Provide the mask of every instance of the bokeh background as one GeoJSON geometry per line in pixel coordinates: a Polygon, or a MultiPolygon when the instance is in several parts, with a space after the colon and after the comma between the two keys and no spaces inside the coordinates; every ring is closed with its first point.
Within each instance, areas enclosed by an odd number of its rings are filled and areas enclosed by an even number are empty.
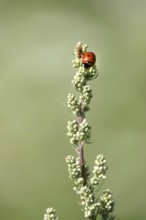
{"type": "Polygon", "coordinates": [[[74,91],[71,84],[72,77],[75,71],[72,67],[73,51],[76,43],[80,41],[89,45],[89,49],[97,54],[97,64],[99,72],[99,77],[90,83],[94,94],[91,105],[91,111],[86,115],[93,128],[92,145],[86,146],[85,153],[87,162],[92,167],[97,154],[103,153],[107,159],[109,167],[108,178],[103,188],[112,188],[116,202],[116,214],[119,219],[130,220],[146,220],[146,176],[145,172],[146,168],[146,55],[146,0],[125,0],[121,1],[113,0],[108,1],[98,0],[76,0],[72,1],[66,0],[28,0],[24,1],[12,0],[0,0],[0,220],[38,220],[42,219],[46,208],[54,206],[61,219],[83,219],[83,215],[78,204],[79,199],[73,191],[70,179],[69,181],[65,158],[69,154],[75,154],[66,136],[66,121],[73,119],[66,105],[67,94],[74,91]]]}

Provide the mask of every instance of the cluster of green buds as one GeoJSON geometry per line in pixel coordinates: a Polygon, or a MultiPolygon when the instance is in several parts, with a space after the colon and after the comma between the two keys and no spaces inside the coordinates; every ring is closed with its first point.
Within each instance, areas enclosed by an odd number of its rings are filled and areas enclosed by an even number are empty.
{"type": "Polygon", "coordinates": [[[111,193],[110,189],[108,189],[104,191],[102,196],[100,197],[99,214],[102,215],[103,219],[107,220],[111,220],[115,219],[115,216],[113,215],[114,205],[115,207],[115,202],[112,198],[112,191],[111,193]]]}
{"type": "Polygon", "coordinates": [[[58,216],[56,214],[56,210],[55,209],[51,207],[52,208],[48,208],[46,211],[46,214],[44,214],[44,220],[59,220],[58,216]]]}
{"type": "MultiPolygon", "coordinates": [[[[84,184],[84,179],[83,179],[80,165],[80,161],[79,158],[76,158],[73,156],[68,155],[66,158],[68,169],[70,179],[73,181],[74,186],[73,188],[75,191],[80,197],[81,201],[81,205],[83,208],[85,218],[90,218],[97,215],[98,209],[98,204],[94,190],[94,189],[91,184],[84,184]]],[[[85,167],[87,175],[89,175],[88,168],[85,164],[85,167]]]]}
{"type": "Polygon", "coordinates": [[[97,185],[101,182],[99,181],[102,181],[106,179],[106,172],[108,168],[106,162],[107,164],[107,162],[103,155],[98,155],[95,161],[95,165],[93,169],[93,176],[90,181],[92,183],[90,184],[97,185]]]}
{"type": "Polygon", "coordinates": [[[72,181],[74,185],[73,189],[80,197],[80,203],[83,208],[85,218],[93,220],[96,219],[96,218],[98,214],[102,216],[104,220],[113,220],[114,218],[113,214],[112,214],[114,207],[115,203],[113,199],[112,198],[112,192],[108,189],[104,191],[102,196],[98,198],[96,194],[97,189],[96,191],[95,185],[98,185],[100,180],[104,180],[106,178],[105,174],[105,170],[107,170],[106,161],[106,159],[102,156],[104,155],[99,155],[95,161],[96,166],[93,168],[93,172],[94,176],[90,179],[89,177],[89,168],[88,168],[85,163],[85,167],[88,178],[90,181],[90,183],[84,184],[84,178],[83,180],[80,164],[80,159],[77,157],[76,159],[74,156],[68,155],[66,158],[66,160],[68,168],[69,176],[72,181]],[[99,177],[98,181],[96,180],[92,181],[94,177],[99,177]]]}
{"type": "Polygon", "coordinates": [[[75,156],[69,155],[66,157],[66,161],[68,168],[69,176],[72,181],[73,181],[74,185],[74,190],[78,190],[76,189],[83,185],[84,180],[83,179],[82,174],[81,176],[80,162],[78,156],[77,158],[73,157],[75,156]]]}
{"type": "Polygon", "coordinates": [[[91,133],[91,127],[85,118],[84,118],[80,124],[79,128],[78,126],[78,122],[76,120],[70,121],[68,121],[67,128],[68,129],[67,136],[69,136],[70,140],[70,143],[74,145],[76,145],[82,141],[85,141],[83,142],[88,143],[90,139],[91,133]]]}
{"type": "Polygon", "coordinates": [[[71,94],[68,95],[68,103],[67,101],[68,107],[74,112],[72,113],[78,115],[83,111],[88,111],[89,109],[88,105],[89,106],[91,99],[93,96],[91,88],[87,84],[88,81],[93,79],[97,77],[98,75],[97,69],[95,64],[93,67],[91,62],[91,66],[89,68],[85,68],[83,65],[82,60],[82,55],[87,53],[87,45],[79,42],[76,46],[74,51],[75,59],[72,61],[73,65],[74,68],[78,68],[77,72],[76,73],[73,78],[72,83],[75,88],[80,94],[78,98],[71,94]]]}
{"type": "Polygon", "coordinates": [[[73,65],[74,68],[78,68],[81,67],[81,58],[82,54],[86,52],[88,47],[87,44],[83,44],[80,42],[78,42],[76,46],[74,51],[75,59],[72,61],[73,65]]]}
{"type": "MultiPolygon", "coordinates": [[[[89,106],[91,99],[93,96],[91,88],[90,89],[89,85],[84,85],[82,89],[82,91],[78,99],[74,94],[69,93],[68,96],[67,106],[68,106],[73,113],[75,115],[79,115],[80,113],[81,107],[83,107],[81,108],[85,110],[83,111],[87,111],[89,110],[89,106]]],[[[79,87],[81,86],[80,84],[79,87]]]]}

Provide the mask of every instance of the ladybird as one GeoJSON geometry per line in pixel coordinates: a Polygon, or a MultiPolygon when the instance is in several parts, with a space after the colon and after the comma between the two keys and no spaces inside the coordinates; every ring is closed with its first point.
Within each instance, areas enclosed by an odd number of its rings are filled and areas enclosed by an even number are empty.
{"type": "Polygon", "coordinates": [[[96,61],[96,55],[92,52],[86,52],[82,54],[82,63],[85,68],[88,68],[94,66],[94,65],[96,61]]]}

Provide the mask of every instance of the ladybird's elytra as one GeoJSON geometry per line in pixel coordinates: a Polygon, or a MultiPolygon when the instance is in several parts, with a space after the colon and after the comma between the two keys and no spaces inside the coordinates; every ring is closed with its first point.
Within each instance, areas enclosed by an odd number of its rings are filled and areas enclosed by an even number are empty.
{"type": "Polygon", "coordinates": [[[82,63],[85,68],[88,68],[94,66],[94,65],[96,61],[96,55],[92,52],[86,52],[82,54],[82,63]]]}

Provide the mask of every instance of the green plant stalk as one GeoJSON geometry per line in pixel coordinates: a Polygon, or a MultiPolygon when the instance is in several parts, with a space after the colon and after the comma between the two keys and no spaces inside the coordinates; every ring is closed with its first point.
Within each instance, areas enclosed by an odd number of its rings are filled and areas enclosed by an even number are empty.
{"type": "MultiPolygon", "coordinates": [[[[84,184],[82,185],[86,185],[87,183],[87,175],[85,166],[84,151],[84,143],[85,142],[81,141],[79,142],[77,147],[80,160],[81,175],[84,180],[84,184]]],[[[81,106],[81,110],[80,115],[77,116],[78,130],[80,126],[80,125],[85,118],[85,114],[83,109],[81,106]]],[[[82,107],[82,104],[81,105],[82,107]]]]}

